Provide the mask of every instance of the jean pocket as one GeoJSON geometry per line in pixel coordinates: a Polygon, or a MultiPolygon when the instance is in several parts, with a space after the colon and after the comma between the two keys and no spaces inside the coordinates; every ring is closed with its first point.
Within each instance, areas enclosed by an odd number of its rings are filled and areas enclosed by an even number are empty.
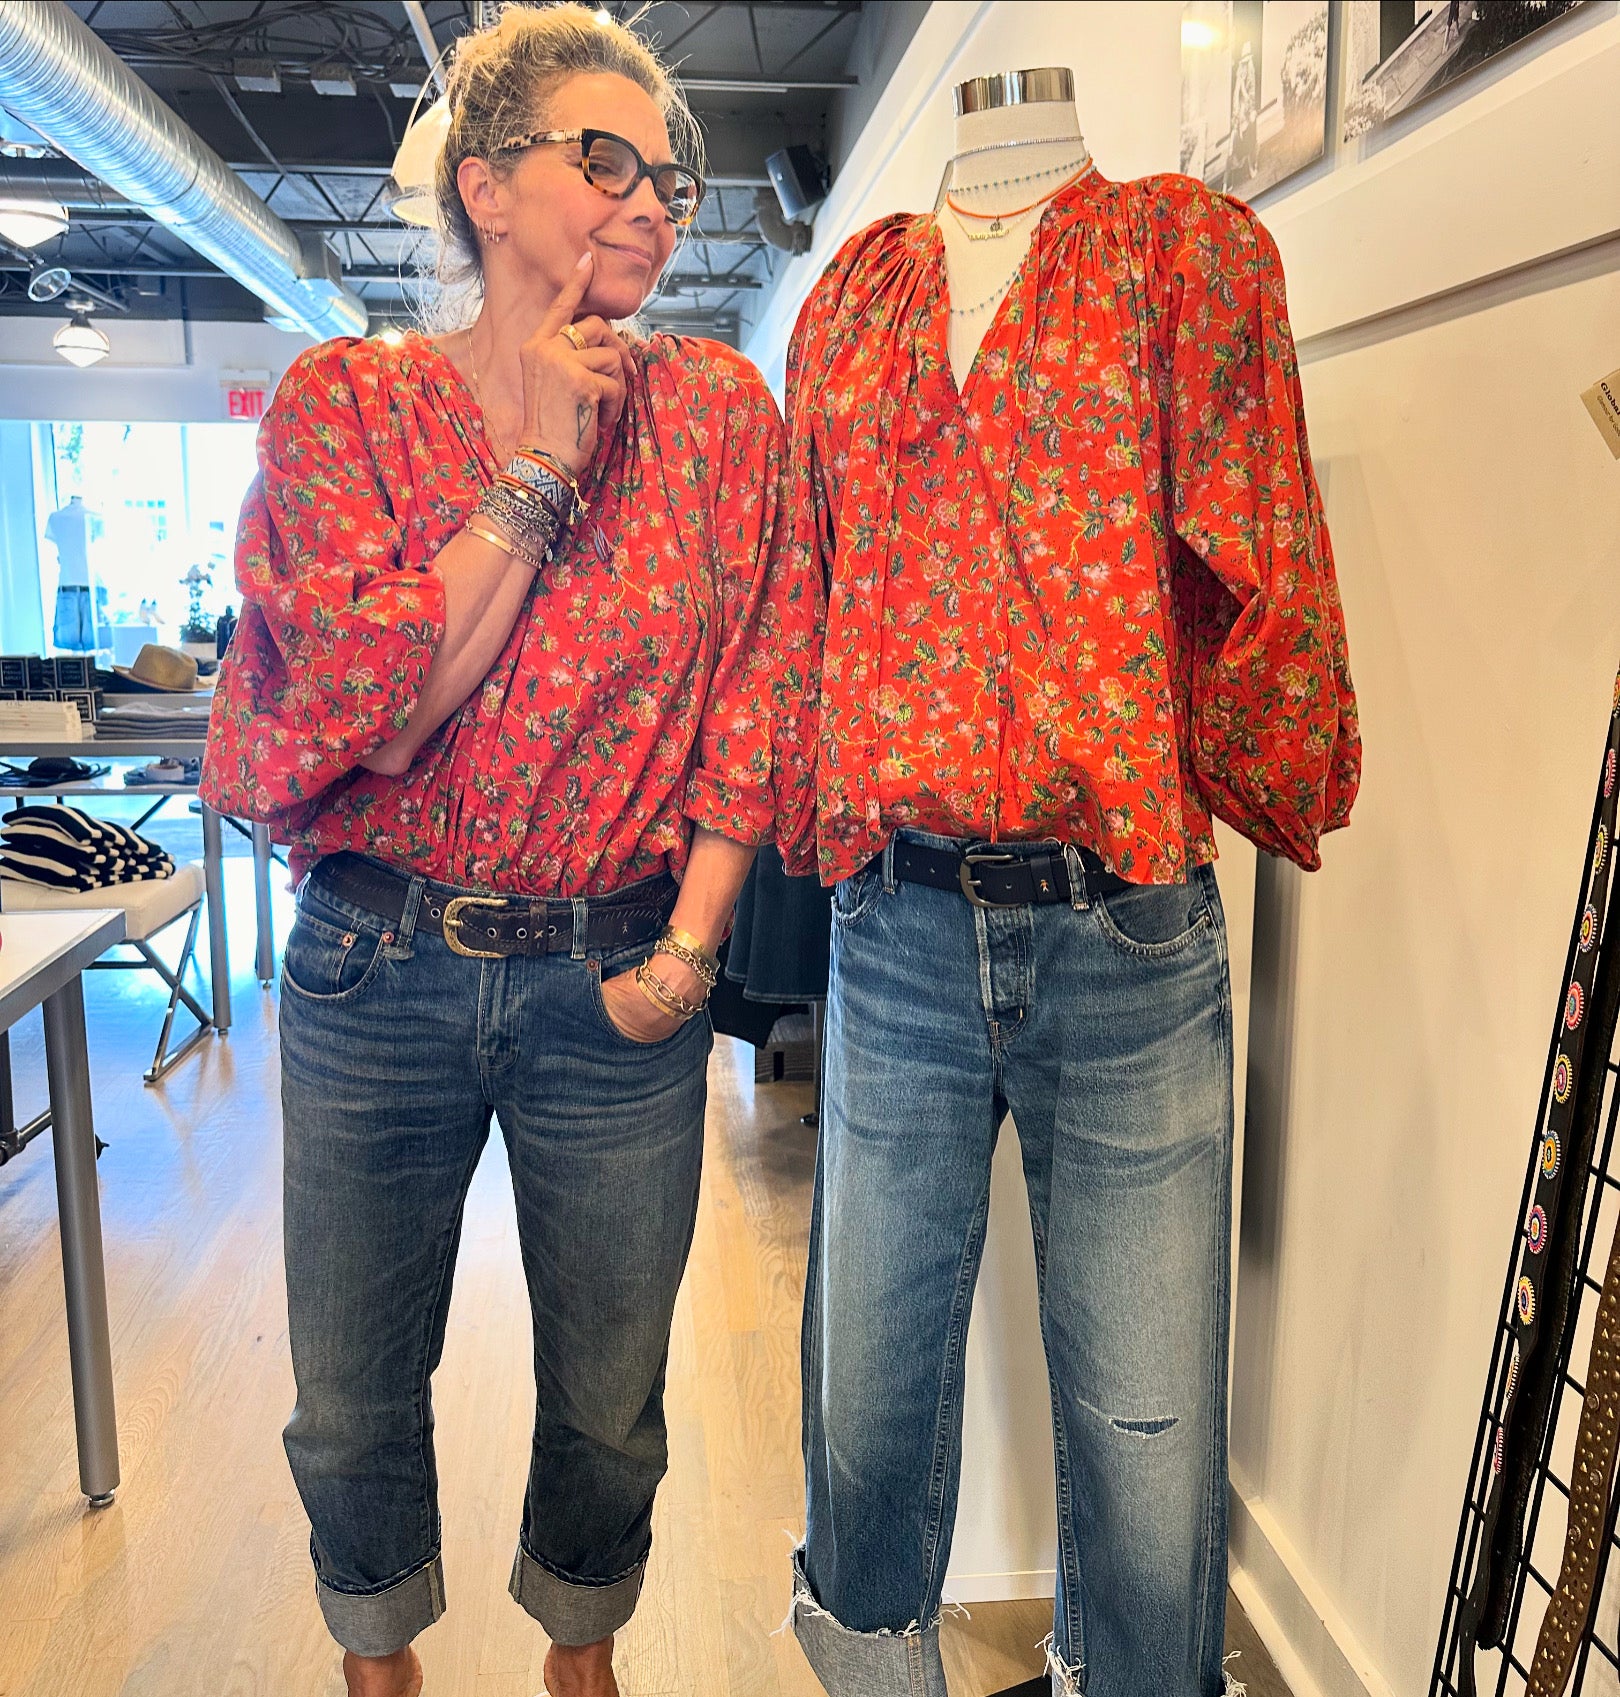
{"type": "Polygon", "coordinates": [[[282,975],[284,985],[303,999],[328,1002],[356,997],[373,981],[383,959],[384,933],[377,929],[361,928],[346,929],[314,915],[301,906],[283,952],[282,975]]]}
{"type": "Polygon", "coordinates": [[[884,890],[880,863],[872,863],[841,880],[833,887],[832,910],[835,921],[846,926],[855,924],[875,907],[884,890]]]}
{"type": "MultiPolygon", "coordinates": [[[[646,945],[642,945],[640,954],[633,964],[616,967],[616,957],[611,955],[600,961],[590,961],[588,969],[592,1007],[601,1026],[617,1043],[636,1050],[656,1050],[671,1046],[693,1025],[709,1023],[709,1016],[706,1010],[680,1023],[665,1037],[649,1041],[632,1036],[617,1025],[609,1012],[603,993],[604,976],[617,979],[637,970],[646,953],[646,945]]],[[[637,989],[638,997],[644,993],[637,989]]]]}
{"type": "Polygon", "coordinates": [[[1098,927],[1110,943],[1137,957],[1158,958],[1176,954],[1213,930],[1213,919],[1201,868],[1190,882],[1178,884],[1133,884],[1108,873],[1102,874],[1092,908],[1098,927]]]}

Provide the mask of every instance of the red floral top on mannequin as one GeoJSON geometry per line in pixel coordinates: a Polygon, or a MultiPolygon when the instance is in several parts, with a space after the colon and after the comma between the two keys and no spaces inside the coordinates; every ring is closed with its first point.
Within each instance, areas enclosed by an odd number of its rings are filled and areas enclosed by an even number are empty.
{"type": "MultiPolygon", "coordinates": [[[[872,225],[844,246],[803,306],[788,363],[793,495],[828,585],[819,742],[818,825],[820,873],[828,883],[863,865],[900,826],[984,839],[1061,837],[1093,848],[1113,871],[1134,882],[1174,882],[1213,857],[1212,812],[1263,847],[1314,869],[1321,834],[1346,822],[1359,777],[1360,743],[1333,559],[1311,464],[1279,259],[1271,239],[1248,209],[1175,175],[1117,184],[1092,172],[1053,199],[959,394],[947,358],[948,311],[942,244],[932,217],[896,216],[872,225]]],[[[814,849],[805,830],[784,846],[791,867],[809,869],[814,849]]]]}
{"type": "Polygon", "coordinates": [[[775,734],[798,718],[813,656],[813,593],[790,548],[779,504],[783,428],[755,368],[719,344],[662,336],[635,345],[636,374],[618,430],[585,482],[591,508],[541,574],[485,684],[425,745],[402,777],[376,775],[357,764],[409,718],[442,631],[443,588],[430,563],[457,530],[495,470],[476,401],[434,344],[414,334],[394,349],[378,340],[326,342],[289,369],[259,434],[260,467],[239,525],[236,574],[245,601],[214,705],[202,792],[221,811],[270,822],[301,864],[345,848],[445,882],[512,894],[593,895],[666,869],[682,871],[694,822],[750,844],[770,837],[778,815],[810,806],[809,764],[775,734]]]}

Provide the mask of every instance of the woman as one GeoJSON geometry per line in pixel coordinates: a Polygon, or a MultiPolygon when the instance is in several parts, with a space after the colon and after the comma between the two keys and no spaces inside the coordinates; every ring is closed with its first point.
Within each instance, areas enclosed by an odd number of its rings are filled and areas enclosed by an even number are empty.
{"type": "Polygon", "coordinates": [[[506,1139],[533,1315],[538,1409],[512,1596],[546,1628],[551,1697],[611,1697],[613,1634],[632,1614],[646,1564],[653,1494],[667,1463],[661,1389],[672,1309],[694,1222],[710,1029],[703,1007],[735,896],[779,809],[808,803],[806,771],[773,750],[803,699],[811,632],[778,525],[779,417],[756,372],[726,348],[664,336],[635,343],[610,328],[640,308],[702,196],[702,180],[672,156],[692,122],[658,62],[627,30],[569,6],[513,9],[461,43],[449,78],[450,127],[437,183],[445,250],[474,268],[483,304],[469,327],[443,338],[328,342],[293,365],[266,419],[237,552],[244,611],[222,674],[203,788],[215,807],[273,822],[307,875],[285,955],[281,1014],[287,1277],[297,1400],[285,1444],[311,1523],[319,1599],[355,1695],[420,1691],[412,1639],[443,1610],[429,1381],[440,1354],[464,1196],[494,1112],[506,1139]]]}

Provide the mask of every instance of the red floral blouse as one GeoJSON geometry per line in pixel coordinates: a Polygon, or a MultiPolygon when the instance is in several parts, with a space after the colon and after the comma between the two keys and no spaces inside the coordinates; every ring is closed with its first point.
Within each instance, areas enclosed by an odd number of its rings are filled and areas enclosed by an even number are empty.
{"type": "MultiPolygon", "coordinates": [[[[1264,848],[1315,869],[1320,835],[1346,822],[1359,777],[1360,746],[1338,589],[1308,447],[1279,255],[1250,210],[1177,175],[1116,184],[1092,172],[1053,200],[959,394],[947,357],[948,303],[940,235],[933,217],[891,216],[851,239],[818,282],[800,316],[787,369],[793,498],[824,569],[828,603],[820,706],[818,823],[820,874],[829,883],[863,864],[901,826],[987,839],[1056,836],[1083,843],[1129,881],[1174,882],[1213,857],[1212,812],[1264,848]]],[[[791,867],[813,864],[809,831],[784,844],[791,867]]]]}
{"type": "Polygon", "coordinates": [[[779,504],[783,427],[755,368],[720,344],[661,335],[634,346],[636,376],[618,429],[586,481],[591,510],[541,574],[485,683],[426,744],[403,776],[375,775],[357,763],[406,724],[442,635],[444,588],[432,565],[496,471],[477,404],[452,364],[429,340],[412,334],[395,348],[377,340],[335,340],[308,351],[285,375],[259,433],[260,471],[243,506],[236,571],[245,605],[218,683],[201,792],[219,810],[269,823],[302,863],[347,848],[455,885],[513,894],[588,896],[684,863],[694,822],[748,844],[768,838],[778,814],[807,810],[813,793],[809,764],[780,734],[800,716],[812,665],[814,599],[779,504]]]}

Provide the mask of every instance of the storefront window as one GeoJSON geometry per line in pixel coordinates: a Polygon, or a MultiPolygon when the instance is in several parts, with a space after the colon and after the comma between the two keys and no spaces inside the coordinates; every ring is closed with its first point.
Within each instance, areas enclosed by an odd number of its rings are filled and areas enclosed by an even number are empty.
{"type": "Polygon", "coordinates": [[[82,582],[86,570],[92,587],[98,649],[126,647],[115,634],[119,626],[139,626],[127,638],[175,642],[212,629],[220,614],[236,601],[230,555],[241,502],[255,469],[253,428],[250,424],[88,423],[36,424],[36,509],[41,602],[47,633],[54,634],[59,585],[82,582]]]}

